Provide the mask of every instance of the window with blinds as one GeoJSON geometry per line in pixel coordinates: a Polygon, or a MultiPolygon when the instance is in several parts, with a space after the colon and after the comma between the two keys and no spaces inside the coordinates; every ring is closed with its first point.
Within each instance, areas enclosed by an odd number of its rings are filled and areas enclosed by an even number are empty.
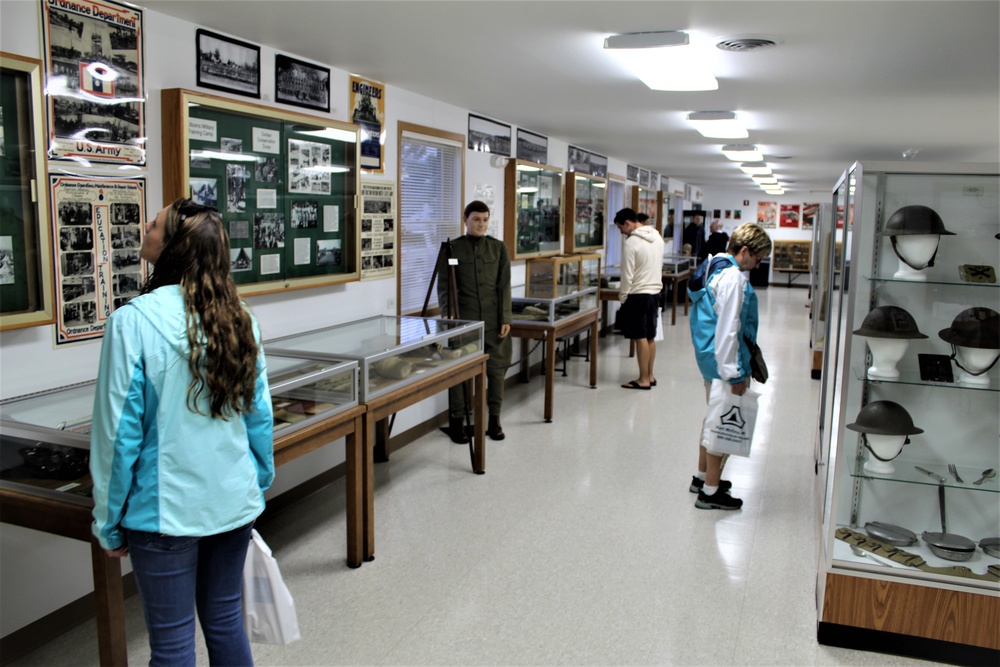
{"type": "MultiPolygon", "coordinates": [[[[400,262],[399,271],[400,314],[420,314],[442,242],[461,234],[462,144],[445,139],[403,132],[400,143],[400,262]]],[[[431,293],[430,307],[437,307],[437,289],[431,293]]]]}

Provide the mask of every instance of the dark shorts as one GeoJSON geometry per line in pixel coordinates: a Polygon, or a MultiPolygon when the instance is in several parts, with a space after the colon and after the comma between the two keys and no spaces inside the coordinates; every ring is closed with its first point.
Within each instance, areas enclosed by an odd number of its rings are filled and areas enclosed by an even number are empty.
{"type": "Polygon", "coordinates": [[[618,320],[621,333],[626,339],[644,339],[651,340],[655,337],[659,320],[659,294],[630,294],[621,307],[618,320]]]}

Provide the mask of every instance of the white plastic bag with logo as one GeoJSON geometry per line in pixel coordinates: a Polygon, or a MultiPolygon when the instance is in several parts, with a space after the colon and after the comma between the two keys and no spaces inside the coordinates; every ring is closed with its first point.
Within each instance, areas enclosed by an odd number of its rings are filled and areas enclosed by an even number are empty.
{"type": "Polygon", "coordinates": [[[293,599],[281,576],[280,571],[269,547],[254,528],[249,545],[243,575],[243,612],[245,628],[249,641],[257,643],[278,644],[289,644],[301,638],[293,599]]]}
{"type": "Polygon", "coordinates": [[[709,397],[707,414],[702,435],[702,444],[710,453],[718,455],[728,454],[747,458],[750,454],[758,408],[759,393],[748,390],[741,396],[733,395],[730,383],[717,379],[712,381],[709,397]]]}
{"type": "Polygon", "coordinates": [[[654,342],[659,342],[664,340],[664,328],[663,311],[659,309],[658,314],[658,324],[656,333],[654,337],[654,342]]]}

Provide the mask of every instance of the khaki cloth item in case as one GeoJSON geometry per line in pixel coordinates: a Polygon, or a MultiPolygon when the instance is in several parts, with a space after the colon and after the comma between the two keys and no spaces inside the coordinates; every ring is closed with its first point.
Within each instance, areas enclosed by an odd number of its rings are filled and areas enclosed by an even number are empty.
{"type": "Polygon", "coordinates": [[[1000,581],[1000,565],[994,564],[987,565],[987,573],[977,573],[965,566],[953,566],[939,567],[931,566],[920,556],[877,541],[849,528],[841,527],[836,530],[835,534],[836,538],[874,554],[901,564],[908,567],[913,567],[925,572],[949,575],[981,580],[996,582],[1000,581]]]}

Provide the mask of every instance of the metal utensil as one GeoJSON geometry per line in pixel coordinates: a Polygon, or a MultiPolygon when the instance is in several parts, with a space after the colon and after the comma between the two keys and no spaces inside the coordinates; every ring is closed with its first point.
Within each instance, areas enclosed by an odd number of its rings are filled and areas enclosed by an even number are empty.
{"type": "Polygon", "coordinates": [[[986,480],[994,478],[998,472],[992,468],[988,468],[982,472],[982,476],[976,481],[972,483],[975,485],[980,485],[986,480]]]}
{"type": "Polygon", "coordinates": [[[964,480],[960,476],[957,471],[956,464],[950,463],[947,468],[954,478],[957,483],[964,483],[964,480]]]}
{"type": "Polygon", "coordinates": [[[893,566],[880,560],[878,557],[863,550],[859,547],[855,545],[851,544],[850,546],[853,553],[857,556],[862,557],[866,557],[874,561],[880,565],[884,567],[891,567],[893,566]]]}
{"type": "Polygon", "coordinates": [[[914,465],[915,469],[928,475],[936,480],[940,483],[944,483],[947,481],[945,478],[938,474],[919,466],[915,466],[914,465]]]}

